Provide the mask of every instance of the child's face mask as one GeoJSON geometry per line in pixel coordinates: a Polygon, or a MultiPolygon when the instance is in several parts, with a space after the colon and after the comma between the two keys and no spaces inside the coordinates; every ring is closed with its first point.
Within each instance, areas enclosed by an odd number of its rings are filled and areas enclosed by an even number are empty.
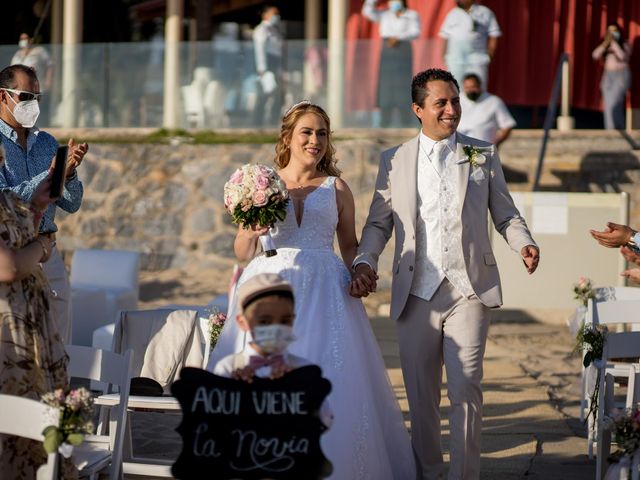
{"type": "Polygon", "coordinates": [[[253,328],[252,333],[253,343],[263,351],[268,354],[276,354],[284,352],[289,344],[295,340],[292,327],[288,325],[276,324],[271,325],[261,325],[253,328]]]}

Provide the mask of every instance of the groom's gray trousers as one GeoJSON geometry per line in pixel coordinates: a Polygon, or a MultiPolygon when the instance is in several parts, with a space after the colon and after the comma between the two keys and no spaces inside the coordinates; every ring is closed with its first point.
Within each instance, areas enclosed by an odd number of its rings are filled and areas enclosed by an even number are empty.
{"type": "Polygon", "coordinates": [[[446,367],[448,397],[451,404],[449,419],[450,480],[475,480],[479,478],[480,446],[482,415],[482,393],[480,385],[483,373],[483,360],[489,324],[489,309],[474,295],[468,298],[461,295],[446,278],[429,301],[410,295],[397,323],[402,370],[410,408],[412,443],[417,462],[418,478],[427,480],[443,478],[444,467],[441,449],[440,406],[442,379],[442,364],[446,367]]]}

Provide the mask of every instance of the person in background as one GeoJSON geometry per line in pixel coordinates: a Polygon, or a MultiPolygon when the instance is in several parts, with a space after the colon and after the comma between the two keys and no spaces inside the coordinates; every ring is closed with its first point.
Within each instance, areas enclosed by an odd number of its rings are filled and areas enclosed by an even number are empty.
{"type": "MultiPolygon", "coordinates": [[[[39,113],[39,99],[41,95],[38,79],[34,69],[20,64],[7,67],[0,71],[0,139],[6,151],[6,160],[0,171],[0,189],[11,190],[26,202],[30,202],[38,186],[48,175],[49,170],[56,155],[58,144],[51,135],[35,127],[39,113]]],[[[77,175],[76,169],[81,163],[88,149],[87,143],[77,145],[70,138],[65,181],[62,196],[46,208],[39,229],[41,237],[45,237],[52,242],[49,260],[42,266],[51,286],[51,295],[52,309],[64,342],[68,343],[71,339],[70,303],[70,287],[63,260],[55,244],[57,227],[55,221],[56,207],[73,214],[80,208],[83,195],[83,186],[77,175]]]]}
{"type": "Polygon", "coordinates": [[[490,9],[485,6],[476,4],[475,0],[457,0],[457,6],[448,13],[441,27],[439,36],[445,40],[444,53],[444,63],[455,78],[463,78],[466,73],[476,73],[480,78],[483,85],[488,85],[488,67],[495,54],[499,38],[502,34],[494,14],[490,9]]]}
{"type": "Polygon", "coordinates": [[[377,101],[381,111],[381,127],[390,127],[394,111],[398,110],[402,126],[412,126],[413,119],[407,106],[409,101],[406,95],[406,87],[410,82],[413,74],[411,41],[419,37],[421,30],[420,18],[417,12],[406,8],[403,0],[389,0],[387,9],[383,10],[376,9],[379,0],[366,0],[363,6],[362,14],[371,21],[379,23],[379,33],[383,40],[383,44],[378,75],[378,96],[377,101]]]}
{"type": "Polygon", "coordinates": [[[483,90],[480,77],[473,72],[465,76],[463,82],[463,95],[459,96],[462,110],[462,114],[458,130],[462,134],[492,143],[497,147],[508,138],[516,123],[503,101],[498,97],[483,90]]]}
{"type": "MultiPolygon", "coordinates": [[[[53,82],[53,63],[46,49],[40,46],[34,46],[32,38],[26,33],[22,33],[19,38],[19,49],[12,57],[10,65],[22,64],[33,68],[38,76],[42,80],[41,89],[41,93],[50,92],[53,82]]],[[[41,103],[41,112],[40,117],[41,123],[47,124],[49,120],[48,102],[41,103]]]]}
{"type": "Polygon", "coordinates": [[[600,85],[604,106],[604,121],[606,129],[625,129],[625,118],[624,111],[626,95],[631,83],[631,75],[629,65],[629,61],[631,54],[631,45],[627,42],[621,27],[613,23],[608,25],[603,41],[594,49],[592,56],[594,60],[602,60],[604,64],[604,70],[600,85]]]}
{"type": "MultiPolygon", "coordinates": [[[[22,201],[14,192],[0,190],[0,366],[0,394],[12,395],[39,400],[45,393],[68,386],[67,369],[68,360],[64,348],[64,343],[50,310],[49,295],[50,287],[39,264],[46,262],[53,248],[52,241],[47,237],[37,235],[43,212],[53,200],[49,198],[50,178],[48,172],[35,187],[29,203],[22,201]]],[[[14,437],[0,435],[0,470],[3,479],[36,479],[36,469],[47,460],[40,442],[14,437]]],[[[0,166],[5,162],[5,150],[0,143],[0,166]]],[[[63,463],[63,471],[71,466],[63,463]]]]}
{"type": "Polygon", "coordinates": [[[283,38],[280,28],[280,13],[277,7],[270,5],[265,5],[261,11],[261,23],[254,29],[253,37],[255,61],[258,78],[257,86],[258,96],[255,107],[255,121],[258,126],[276,127],[280,120],[284,94],[282,82],[283,58],[283,38]]]}

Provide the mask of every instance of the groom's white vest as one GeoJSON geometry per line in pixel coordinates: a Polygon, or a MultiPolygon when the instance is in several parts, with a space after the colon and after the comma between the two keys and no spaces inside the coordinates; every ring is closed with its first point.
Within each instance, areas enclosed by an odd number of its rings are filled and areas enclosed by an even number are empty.
{"type": "Polygon", "coordinates": [[[466,269],[462,247],[462,225],[456,192],[454,155],[456,144],[453,137],[442,154],[446,166],[442,174],[438,173],[436,153],[430,150],[432,143],[421,133],[419,142],[417,174],[418,214],[416,221],[416,253],[415,268],[410,293],[429,301],[445,277],[446,277],[462,295],[467,296],[474,294],[466,269]]]}

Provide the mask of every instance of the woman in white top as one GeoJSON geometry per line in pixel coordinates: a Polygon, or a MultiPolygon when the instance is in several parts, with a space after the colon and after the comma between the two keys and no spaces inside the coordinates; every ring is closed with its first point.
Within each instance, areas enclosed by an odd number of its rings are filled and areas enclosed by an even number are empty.
{"type": "Polygon", "coordinates": [[[382,10],[378,9],[379,0],[366,0],[363,5],[362,14],[368,19],[373,22],[379,23],[379,34],[383,41],[378,76],[378,92],[377,103],[381,113],[381,127],[400,126],[405,127],[414,126],[415,118],[410,109],[410,102],[406,92],[413,76],[413,53],[411,41],[419,37],[421,30],[420,18],[417,12],[406,8],[404,0],[390,0],[387,4],[387,8],[382,10]],[[399,123],[395,123],[393,119],[394,111],[398,111],[399,123]]]}
{"type": "Polygon", "coordinates": [[[623,129],[625,125],[624,111],[626,94],[630,86],[631,77],[629,66],[629,60],[631,53],[631,46],[625,39],[623,30],[617,24],[613,23],[608,25],[603,41],[593,50],[592,57],[596,60],[604,60],[604,70],[600,86],[602,92],[604,105],[604,120],[606,129],[623,129]]]}

